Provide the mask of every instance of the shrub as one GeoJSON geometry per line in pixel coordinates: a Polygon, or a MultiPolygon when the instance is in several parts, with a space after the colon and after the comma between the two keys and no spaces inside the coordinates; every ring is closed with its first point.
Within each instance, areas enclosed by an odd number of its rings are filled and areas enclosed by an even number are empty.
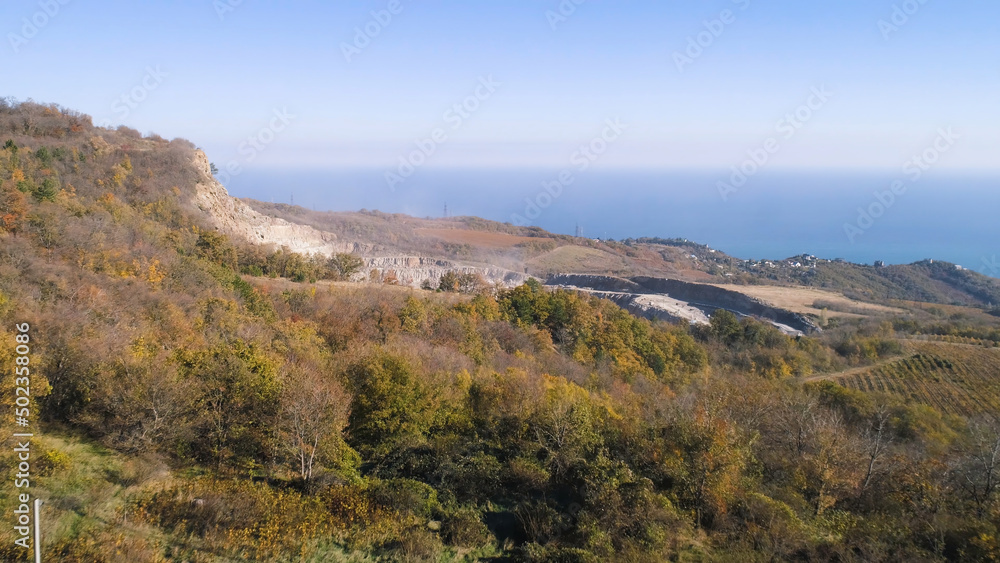
{"type": "Polygon", "coordinates": [[[452,510],[443,521],[442,533],[448,544],[459,547],[474,548],[485,546],[493,539],[487,527],[483,522],[481,513],[473,507],[465,506],[452,510]]]}
{"type": "Polygon", "coordinates": [[[71,457],[67,454],[58,450],[46,450],[37,462],[37,468],[39,475],[46,476],[67,469],[71,463],[71,457]]]}
{"type": "Polygon", "coordinates": [[[124,510],[127,516],[182,534],[192,533],[222,547],[226,552],[243,555],[239,559],[270,559],[282,554],[308,555],[311,540],[327,537],[344,527],[324,507],[321,501],[292,492],[276,491],[268,487],[244,481],[219,481],[200,479],[187,484],[153,492],[146,492],[131,498],[124,510]]]}
{"type": "Polygon", "coordinates": [[[425,528],[415,527],[404,531],[398,541],[389,544],[390,552],[403,562],[408,563],[428,562],[437,561],[443,551],[443,546],[437,535],[425,528]]]}

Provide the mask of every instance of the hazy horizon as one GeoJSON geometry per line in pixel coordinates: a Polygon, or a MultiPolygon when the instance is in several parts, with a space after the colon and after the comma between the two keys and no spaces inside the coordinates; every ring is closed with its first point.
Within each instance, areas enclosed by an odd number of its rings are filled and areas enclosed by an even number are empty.
{"type": "Polygon", "coordinates": [[[364,209],[422,217],[442,217],[446,203],[451,216],[467,215],[516,224],[516,215],[555,233],[572,235],[579,224],[587,237],[620,239],[646,237],[687,238],[744,259],[781,259],[805,253],[869,264],[879,259],[891,263],[909,263],[925,259],[946,260],[997,278],[995,244],[1000,238],[1000,222],[991,220],[1000,206],[1000,175],[936,174],[920,179],[851,243],[844,224],[858,225],[860,206],[870,207],[878,201],[874,193],[887,191],[900,174],[867,172],[814,173],[769,171],[754,178],[724,201],[715,186],[724,171],[599,170],[580,175],[533,218],[527,216],[530,203],[546,193],[541,184],[557,179],[560,170],[534,168],[479,170],[426,169],[393,192],[385,186],[381,168],[321,170],[249,170],[230,179],[227,186],[234,196],[298,205],[319,211],[358,211],[364,209]]]}
{"type": "Polygon", "coordinates": [[[934,165],[943,169],[998,170],[994,148],[1000,140],[1000,114],[992,100],[1000,79],[995,57],[1000,41],[996,23],[1000,7],[971,1],[902,3],[849,1],[806,6],[787,0],[765,4],[749,0],[717,0],[689,6],[623,1],[610,5],[582,0],[492,3],[368,1],[341,6],[306,0],[272,5],[230,0],[138,4],[116,1],[43,4],[21,1],[0,6],[7,33],[2,58],[8,76],[32,76],[32,80],[8,82],[5,95],[58,104],[92,115],[97,122],[189,139],[205,148],[212,160],[262,166],[360,166],[392,168],[440,131],[427,166],[525,167],[565,165],[575,150],[599,137],[607,120],[619,120],[628,128],[594,164],[620,168],[730,167],[741,163],[771,137],[780,145],[767,162],[767,168],[893,169],[927,148],[941,128],[952,128],[961,137],[957,148],[934,165]],[[251,149],[245,141],[263,135],[264,142],[251,149]],[[274,114],[286,116],[275,128],[274,114]]]}
{"type": "Polygon", "coordinates": [[[32,77],[7,83],[5,95],[58,104],[93,116],[95,123],[188,139],[204,149],[235,196],[283,199],[338,210],[375,208],[424,216],[439,213],[446,201],[457,212],[573,233],[578,222],[595,237],[682,236],[749,258],[792,249],[860,261],[910,261],[934,256],[990,273],[1000,242],[995,215],[1000,117],[994,95],[1000,84],[998,6],[969,1],[851,1],[804,6],[792,1],[723,0],[677,6],[636,0],[606,4],[584,0],[485,2],[378,0],[341,4],[297,0],[276,5],[227,0],[134,4],[116,0],[81,4],[60,0],[53,3],[9,2],[0,7],[8,31],[2,57],[8,77],[32,77]],[[977,195],[955,199],[950,193],[970,193],[966,182],[976,183],[977,195]],[[798,180],[810,189],[786,195],[798,180]]]}

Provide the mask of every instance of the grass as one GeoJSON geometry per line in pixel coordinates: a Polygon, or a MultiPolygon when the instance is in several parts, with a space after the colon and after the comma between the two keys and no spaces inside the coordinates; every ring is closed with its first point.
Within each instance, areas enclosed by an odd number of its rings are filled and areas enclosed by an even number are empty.
{"type": "Polygon", "coordinates": [[[414,231],[418,235],[438,238],[456,244],[466,244],[488,248],[511,248],[519,244],[529,243],[536,243],[551,239],[544,239],[533,237],[518,236],[502,233],[456,229],[426,228],[419,228],[414,231]]]}
{"type": "MultiPolygon", "coordinates": [[[[104,448],[79,435],[57,428],[49,428],[32,442],[32,472],[37,474],[30,490],[32,495],[43,500],[42,513],[43,561],[91,563],[126,561],[130,563],[181,561],[212,563],[244,561],[242,553],[254,553],[255,542],[226,541],[228,529],[202,535],[184,530],[184,526],[163,528],[139,516],[134,509],[137,500],[174,486],[183,486],[205,479],[171,471],[162,459],[148,456],[130,457],[104,448]]],[[[293,536],[290,544],[306,547],[301,553],[285,551],[258,561],[284,561],[372,563],[396,559],[348,550],[332,536],[296,542],[293,536]]],[[[13,526],[0,526],[0,562],[31,561],[32,553],[14,545],[13,526]]],[[[16,500],[12,486],[0,487],[0,510],[8,520],[13,514],[16,500]]],[[[6,453],[0,460],[0,478],[12,484],[14,460],[6,453]]],[[[465,561],[476,556],[445,549],[440,552],[439,561],[465,561]]],[[[291,494],[288,502],[295,502],[296,496],[291,494]]],[[[234,487],[251,487],[247,482],[234,487]]]]}
{"type": "MultiPolygon", "coordinates": [[[[117,536],[120,543],[127,543],[132,534],[146,535],[149,531],[136,529],[121,521],[118,515],[129,493],[142,484],[167,475],[165,467],[152,460],[128,459],[78,437],[58,430],[38,433],[32,443],[32,471],[35,475],[30,492],[34,497],[42,499],[41,524],[45,560],[75,561],[84,560],[74,555],[75,546],[85,546],[98,542],[97,538],[117,536]]],[[[14,500],[11,487],[3,487],[0,496],[0,510],[10,515],[14,500]]],[[[0,530],[0,541],[4,547],[12,544],[12,531],[3,526],[0,530]]],[[[0,555],[10,561],[24,560],[24,553],[3,551],[0,555]]],[[[8,455],[3,464],[6,469],[14,466],[8,455]]],[[[7,469],[4,479],[11,479],[11,470],[7,469]]]]}
{"type": "Polygon", "coordinates": [[[532,271],[540,274],[561,273],[605,273],[612,272],[617,274],[629,272],[629,265],[622,257],[602,250],[578,246],[563,246],[530,260],[528,264],[532,271]]]}
{"type": "Polygon", "coordinates": [[[716,285],[722,288],[737,292],[766,301],[777,307],[801,314],[820,316],[825,312],[817,305],[822,305],[828,310],[824,313],[829,317],[857,317],[882,314],[898,314],[906,312],[896,308],[857,301],[849,298],[839,293],[820,289],[804,287],[726,285],[716,285]]]}

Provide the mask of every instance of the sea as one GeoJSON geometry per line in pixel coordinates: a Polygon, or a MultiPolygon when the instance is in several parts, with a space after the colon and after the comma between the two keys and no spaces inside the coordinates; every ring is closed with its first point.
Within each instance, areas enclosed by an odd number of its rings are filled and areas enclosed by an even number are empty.
{"type": "Polygon", "coordinates": [[[698,171],[540,169],[462,169],[417,168],[407,176],[386,176],[392,170],[364,168],[312,169],[248,169],[226,182],[233,196],[293,204],[321,211],[377,210],[420,217],[477,216],[496,221],[538,226],[555,233],[616,240],[644,237],[685,238],[745,259],[780,259],[804,254],[859,263],[905,264],[932,258],[1000,278],[1000,174],[950,173],[932,170],[916,178],[915,172],[766,171],[745,179],[732,177],[732,171],[698,171]]]}

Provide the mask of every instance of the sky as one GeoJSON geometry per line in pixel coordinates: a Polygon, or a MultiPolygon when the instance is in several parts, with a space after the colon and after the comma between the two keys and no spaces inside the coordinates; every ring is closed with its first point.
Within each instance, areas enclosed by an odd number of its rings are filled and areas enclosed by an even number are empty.
{"type": "Polygon", "coordinates": [[[93,116],[95,122],[190,139],[219,164],[251,169],[372,167],[399,171],[401,166],[495,168],[568,166],[582,145],[599,151],[587,160],[604,169],[731,169],[773,140],[780,146],[766,156],[772,169],[895,170],[933,144],[943,129],[958,138],[953,150],[934,164],[942,169],[997,172],[1000,131],[1000,5],[994,0],[844,0],[825,2],[781,0],[639,1],[635,0],[349,1],[190,0],[147,2],[58,0],[6,1],[1,4],[0,95],[59,104],[93,116]],[[621,133],[608,141],[607,123],[617,123],[621,133]]]}
{"type": "Polygon", "coordinates": [[[678,236],[705,242],[741,257],[784,257],[803,252],[864,262],[881,259],[897,263],[932,257],[963,263],[1000,278],[1000,188],[1000,4],[994,0],[688,0],[371,0],[347,1],[187,0],[136,2],[109,0],[10,0],[0,3],[0,96],[59,105],[91,115],[95,123],[190,140],[206,152],[231,194],[334,210],[376,209],[422,216],[440,216],[446,201],[452,215],[467,214],[570,234],[581,224],[589,237],[678,236]]]}

